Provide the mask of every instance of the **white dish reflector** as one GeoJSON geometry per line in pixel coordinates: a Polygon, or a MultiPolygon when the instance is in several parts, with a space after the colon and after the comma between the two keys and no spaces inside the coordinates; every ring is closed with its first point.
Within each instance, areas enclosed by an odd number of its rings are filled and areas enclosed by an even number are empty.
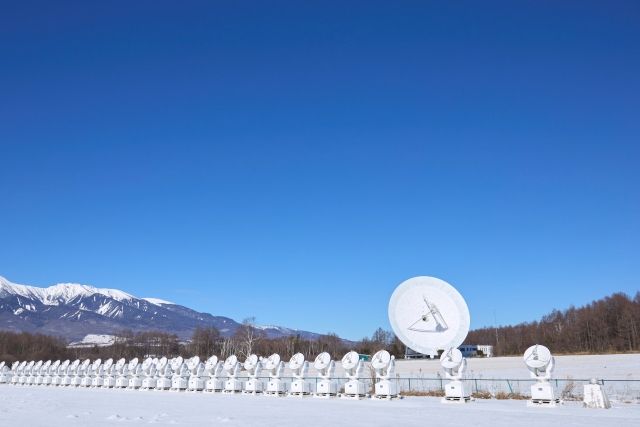
{"type": "Polygon", "coordinates": [[[350,351],[344,355],[341,361],[341,363],[344,369],[347,370],[353,369],[357,364],[359,360],[359,354],[354,351],[350,351]]]}
{"type": "Polygon", "coordinates": [[[525,364],[529,367],[533,369],[539,369],[544,368],[549,365],[552,357],[550,350],[546,346],[540,345],[533,345],[526,350],[523,357],[525,364]]]}
{"type": "Polygon", "coordinates": [[[435,354],[439,350],[445,350],[451,348],[456,348],[462,344],[468,333],[470,325],[470,317],[468,307],[460,293],[448,283],[436,277],[420,276],[406,280],[397,287],[391,297],[388,310],[390,323],[397,337],[411,349],[424,354],[435,354]]]}
{"type": "Polygon", "coordinates": [[[385,350],[381,350],[374,354],[371,360],[371,363],[374,369],[386,369],[391,359],[391,356],[389,352],[385,350]]]}

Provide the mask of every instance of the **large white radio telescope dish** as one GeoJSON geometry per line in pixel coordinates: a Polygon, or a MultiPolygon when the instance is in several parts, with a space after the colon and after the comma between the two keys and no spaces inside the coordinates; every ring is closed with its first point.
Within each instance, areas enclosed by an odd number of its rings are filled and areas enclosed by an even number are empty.
{"type": "Polygon", "coordinates": [[[551,352],[546,346],[540,345],[533,345],[526,350],[523,357],[525,364],[529,367],[533,369],[539,369],[544,368],[548,366],[552,358],[551,352]]]}
{"type": "Polygon", "coordinates": [[[470,317],[468,307],[464,299],[456,289],[446,282],[434,277],[420,276],[406,280],[397,287],[391,297],[388,310],[390,323],[396,336],[406,345],[415,351],[425,354],[435,354],[439,350],[446,350],[450,348],[456,348],[462,344],[468,333],[470,325],[470,317]]]}

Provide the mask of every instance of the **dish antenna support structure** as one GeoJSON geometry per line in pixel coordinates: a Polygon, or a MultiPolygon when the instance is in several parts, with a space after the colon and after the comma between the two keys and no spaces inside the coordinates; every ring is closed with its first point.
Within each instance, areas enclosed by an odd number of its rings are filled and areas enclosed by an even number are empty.
{"type": "Polygon", "coordinates": [[[219,361],[217,356],[213,355],[206,360],[205,367],[205,372],[209,377],[206,381],[204,391],[207,392],[220,392],[224,389],[223,370],[223,363],[219,361]]]}
{"type": "MultiPolygon", "coordinates": [[[[10,379],[11,381],[13,375],[12,375],[14,371],[7,366],[6,365],[4,361],[3,361],[1,362],[0,363],[0,384],[4,384],[10,382],[10,379]]],[[[15,367],[20,366],[14,362],[14,363],[15,367]]]]}
{"type": "Polygon", "coordinates": [[[158,362],[156,368],[157,376],[155,388],[157,390],[170,390],[172,383],[172,365],[173,359],[169,360],[165,357],[162,357],[158,362]]]}
{"type": "Polygon", "coordinates": [[[59,386],[63,385],[63,383],[64,379],[67,374],[71,362],[68,359],[66,360],[60,364],[53,376],[52,379],[51,385],[54,386],[59,386]]]}
{"type": "Polygon", "coordinates": [[[29,374],[26,380],[26,385],[35,385],[36,383],[36,379],[40,372],[40,370],[43,364],[43,360],[39,360],[41,361],[36,362],[31,369],[30,368],[29,374]]]}
{"type": "Polygon", "coordinates": [[[262,393],[264,389],[264,383],[258,378],[262,370],[262,361],[256,354],[252,354],[248,356],[243,365],[244,369],[248,372],[249,378],[244,385],[243,394],[250,394],[254,395],[262,393]]]}
{"type": "Polygon", "coordinates": [[[328,398],[337,395],[337,384],[333,377],[335,370],[335,363],[328,352],[322,352],[315,358],[313,366],[317,370],[319,379],[321,380],[317,381],[316,390],[314,397],[328,398]]]}
{"type": "Polygon", "coordinates": [[[189,370],[190,375],[188,380],[188,384],[187,391],[202,391],[205,386],[205,378],[204,374],[205,368],[204,364],[201,362],[199,356],[194,356],[187,361],[187,366],[189,370]]]}
{"type": "Polygon", "coordinates": [[[265,393],[266,395],[277,396],[282,396],[286,395],[286,384],[281,378],[284,371],[285,365],[281,360],[280,354],[274,353],[265,360],[264,367],[269,373],[269,379],[265,393]]]}
{"type": "Polygon", "coordinates": [[[142,385],[142,372],[143,368],[141,363],[140,363],[138,358],[133,358],[135,359],[131,360],[128,366],[129,379],[127,388],[132,390],[139,389],[142,385]]]}
{"type": "Polygon", "coordinates": [[[354,399],[362,399],[367,397],[367,384],[362,380],[364,371],[364,363],[360,358],[358,353],[354,351],[350,351],[342,357],[341,363],[346,375],[350,379],[345,383],[344,392],[340,397],[354,399]]]}
{"type": "Polygon", "coordinates": [[[188,384],[189,370],[184,360],[181,356],[179,356],[173,360],[172,365],[173,376],[172,377],[171,391],[182,391],[187,389],[188,384]]]}
{"type": "Polygon", "coordinates": [[[91,360],[89,359],[85,359],[83,363],[78,366],[75,372],[75,376],[73,378],[71,386],[80,387],[82,384],[83,379],[87,374],[88,369],[89,369],[91,364],[91,360]]]}
{"type": "Polygon", "coordinates": [[[443,403],[467,403],[470,399],[469,387],[465,387],[463,380],[467,365],[467,361],[463,356],[460,350],[456,348],[451,348],[442,353],[440,360],[441,365],[445,372],[445,378],[450,380],[445,386],[445,395],[442,400],[443,403]]]}
{"type": "Polygon", "coordinates": [[[98,369],[94,374],[92,380],[91,387],[96,388],[103,387],[105,382],[105,378],[109,376],[113,367],[113,360],[114,359],[110,358],[100,365],[98,369]]]}
{"type": "Polygon", "coordinates": [[[94,378],[101,374],[102,360],[97,358],[87,369],[84,377],[81,382],[81,387],[91,387],[93,382],[94,378]]]}
{"type": "Polygon", "coordinates": [[[12,374],[13,374],[9,382],[13,385],[17,385],[19,382],[20,377],[26,365],[26,364],[25,360],[21,362],[16,365],[14,362],[15,369],[14,370],[12,365],[12,374]]]}
{"type": "Polygon", "coordinates": [[[64,376],[60,385],[66,387],[71,386],[73,382],[74,377],[76,373],[76,371],[80,365],[81,361],[79,359],[75,359],[70,365],[69,364],[64,374],[64,376]]]}
{"type": "Polygon", "coordinates": [[[125,371],[127,367],[125,358],[120,358],[112,367],[105,378],[102,387],[105,388],[113,388],[117,387],[117,380],[122,376],[126,375],[125,371]]]}
{"type": "Polygon", "coordinates": [[[538,380],[531,387],[531,398],[528,402],[528,406],[537,406],[554,407],[561,402],[555,397],[554,390],[550,382],[551,376],[555,366],[555,361],[549,349],[545,346],[536,344],[528,348],[525,352],[523,358],[524,362],[529,370],[531,378],[538,380]]]}
{"type": "Polygon", "coordinates": [[[134,358],[127,363],[125,362],[121,369],[117,373],[117,375],[114,387],[117,388],[124,388],[128,387],[129,383],[129,371],[130,367],[137,366],[138,362],[137,358],[134,358]]]}
{"type": "Polygon", "coordinates": [[[242,382],[236,378],[240,374],[241,366],[237,359],[236,355],[230,355],[225,361],[223,367],[228,377],[226,381],[225,381],[223,393],[237,393],[242,391],[242,382]]]}
{"type": "Polygon", "coordinates": [[[371,364],[375,371],[375,375],[377,381],[374,388],[374,397],[381,399],[392,399],[398,397],[398,388],[396,379],[394,378],[395,374],[395,357],[385,350],[380,350],[371,358],[371,364]]]}
{"type": "Polygon", "coordinates": [[[61,360],[57,360],[51,364],[47,370],[45,375],[42,380],[42,385],[44,385],[48,386],[53,385],[53,379],[57,376],[58,370],[61,364],[61,360]]]}
{"type": "Polygon", "coordinates": [[[307,377],[309,368],[309,362],[307,361],[302,353],[296,353],[291,358],[289,362],[289,367],[295,380],[291,382],[289,396],[296,396],[301,397],[310,395],[311,392],[309,383],[304,379],[307,377]]]}
{"type": "Polygon", "coordinates": [[[148,390],[155,389],[157,385],[157,379],[156,375],[157,369],[157,365],[160,361],[156,358],[151,358],[149,357],[143,362],[142,367],[142,374],[143,376],[140,388],[142,390],[148,390]]]}
{"type": "Polygon", "coordinates": [[[43,385],[45,377],[49,374],[49,370],[52,364],[52,360],[47,360],[41,367],[36,378],[35,379],[35,384],[38,385],[43,385]]]}

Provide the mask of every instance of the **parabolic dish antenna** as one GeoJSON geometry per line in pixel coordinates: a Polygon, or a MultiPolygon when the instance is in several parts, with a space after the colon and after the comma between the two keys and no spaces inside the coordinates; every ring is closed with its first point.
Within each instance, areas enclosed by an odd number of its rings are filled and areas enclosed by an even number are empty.
{"type": "Polygon", "coordinates": [[[206,362],[205,364],[205,368],[209,371],[213,370],[216,365],[217,365],[218,361],[218,357],[216,355],[212,355],[214,356],[209,357],[206,362]]]}
{"type": "Polygon", "coordinates": [[[551,360],[552,356],[550,350],[546,346],[540,345],[533,345],[526,350],[523,357],[524,362],[527,366],[533,369],[540,369],[548,366],[551,360]]]}
{"type": "Polygon", "coordinates": [[[183,358],[180,356],[178,356],[171,361],[171,367],[174,372],[177,372],[183,364],[184,362],[183,358]]]}
{"type": "Polygon", "coordinates": [[[0,371],[3,367],[4,369],[5,364],[4,360],[3,362],[2,360],[0,363],[0,371]]]}
{"type": "Polygon", "coordinates": [[[57,360],[50,366],[51,370],[55,372],[59,367],[61,363],[61,361],[59,360],[57,360]]]}
{"type": "Polygon", "coordinates": [[[66,370],[70,364],[71,363],[70,360],[66,359],[68,360],[66,360],[61,364],[61,368],[62,370],[66,370]]]}
{"type": "Polygon", "coordinates": [[[128,369],[131,371],[135,370],[139,362],[138,358],[131,359],[128,365],[128,369]]]}
{"type": "Polygon", "coordinates": [[[315,357],[314,364],[314,368],[319,371],[320,371],[328,367],[331,361],[331,357],[329,353],[327,352],[323,352],[319,354],[315,357]]]}
{"type": "Polygon", "coordinates": [[[243,366],[245,370],[250,371],[254,368],[255,368],[259,360],[257,355],[253,354],[252,354],[247,357],[247,358],[244,363],[243,366]]]}
{"type": "Polygon", "coordinates": [[[90,359],[86,359],[82,364],[81,367],[82,371],[86,371],[86,370],[91,363],[91,361],[90,359]]]}
{"type": "Polygon", "coordinates": [[[270,356],[267,359],[265,363],[265,367],[266,369],[271,370],[277,367],[281,360],[280,355],[276,353],[275,353],[270,356]]]}
{"type": "Polygon", "coordinates": [[[415,351],[425,354],[433,354],[440,350],[456,348],[462,344],[468,333],[470,325],[470,317],[468,307],[465,301],[458,291],[445,281],[434,277],[420,276],[406,280],[397,287],[391,297],[388,309],[389,319],[394,332],[403,343],[415,351]]]}
{"type": "Polygon", "coordinates": [[[349,370],[354,368],[357,364],[359,360],[359,354],[354,351],[350,351],[344,355],[341,361],[342,366],[345,370],[349,370]]]}
{"type": "Polygon", "coordinates": [[[234,368],[237,363],[237,358],[235,355],[231,355],[225,360],[224,365],[224,369],[228,371],[234,368]]]}
{"type": "Polygon", "coordinates": [[[34,371],[38,371],[43,364],[43,361],[42,360],[38,361],[33,367],[34,371]]]}
{"type": "Polygon", "coordinates": [[[391,356],[389,352],[385,350],[381,350],[374,354],[371,360],[371,363],[374,369],[385,369],[388,365],[391,359],[391,356]]]}
{"type": "Polygon", "coordinates": [[[165,357],[161,357],[163,358],[159,359],[156,365],[156,369],[159,371],[161,371],[164,369],[168,362],[168,359],[165,357]]]}
{"type": "Polygon", "coordinates": [[[126,363],[126,359],[124,358],[122,358],[117,361],[115,369],[119,372],[122,371],[122,370],[126,363]]]}
{"type": "Polygon", "coordinates": [[[302,366],[304,364],[305,360],[304,355],[301,353],[295,353],[291,358],[289,362],[289,367],[291,370],[295,370],[302,366]]]}
{"type": "Polygon", "coordinates": [[[105,371],[109,371],[113,364],[113,360],[114,359],[110,358],[106,360],[103,365],[103,370],[105,371]]]}
{"type": "Polygon", "coordinates": [[[464,358],[460,350],[456,348],[450,348],[443,352],[440,358],[441,366],[446,369],[455,369],[459,367],[462,363],[464,358]]]}
{"type": "Polygon", "coordinates": [[[147,372],[154,363],[154,361],[152,358],[148,357],[143,361],[141,369],[145,372],[147,372]]]}
{"type": "Polygon", "coordinates": [[[195,372],[198,367],[200,363],[200,359],[199,356],[195,356],[187,360],[187,366],[189,370],[193,373],[195,373],[195,372]]]}

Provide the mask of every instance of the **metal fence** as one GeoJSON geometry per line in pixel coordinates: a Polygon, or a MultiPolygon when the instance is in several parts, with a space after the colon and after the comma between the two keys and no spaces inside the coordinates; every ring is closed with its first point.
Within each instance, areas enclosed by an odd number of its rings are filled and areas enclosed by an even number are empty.
{"type": "MultiPolygon", "coordinates": [[[[467,378],[463,381],[470,391],[478,396],[512,398],[530,398],[530,387],[537,381],[533,379],[503,379],[467,378]]],[[[398,376],[395,380],[401,393],[434,393],[443,392],[446,384],[449,380],[443,377],[406,377],[398,376]]],[[[609,398],[624,402],[640,403],[640,380],[617,380],[601,379],[597,381],[603,386],[609,398]]],[[[553,379],[549,382],[554,386],[557,396],[565,400],[582,400],[583,385],[590,383],[591,379],[553,379]]],[[[334,377],[340,390],[349,379],[345,377],[334,377]]],[[[372,391],[375,380],[368,377],[362,379],[372,391]]],[[[321,378],[310,377],[305,379],[314,387],[321,378]]],[[[294,377],[280,377],[286,381],[294,381],[294,377]]],[[[258,377],[264,381],[268,381],[269,377],[258,377]]]]}

